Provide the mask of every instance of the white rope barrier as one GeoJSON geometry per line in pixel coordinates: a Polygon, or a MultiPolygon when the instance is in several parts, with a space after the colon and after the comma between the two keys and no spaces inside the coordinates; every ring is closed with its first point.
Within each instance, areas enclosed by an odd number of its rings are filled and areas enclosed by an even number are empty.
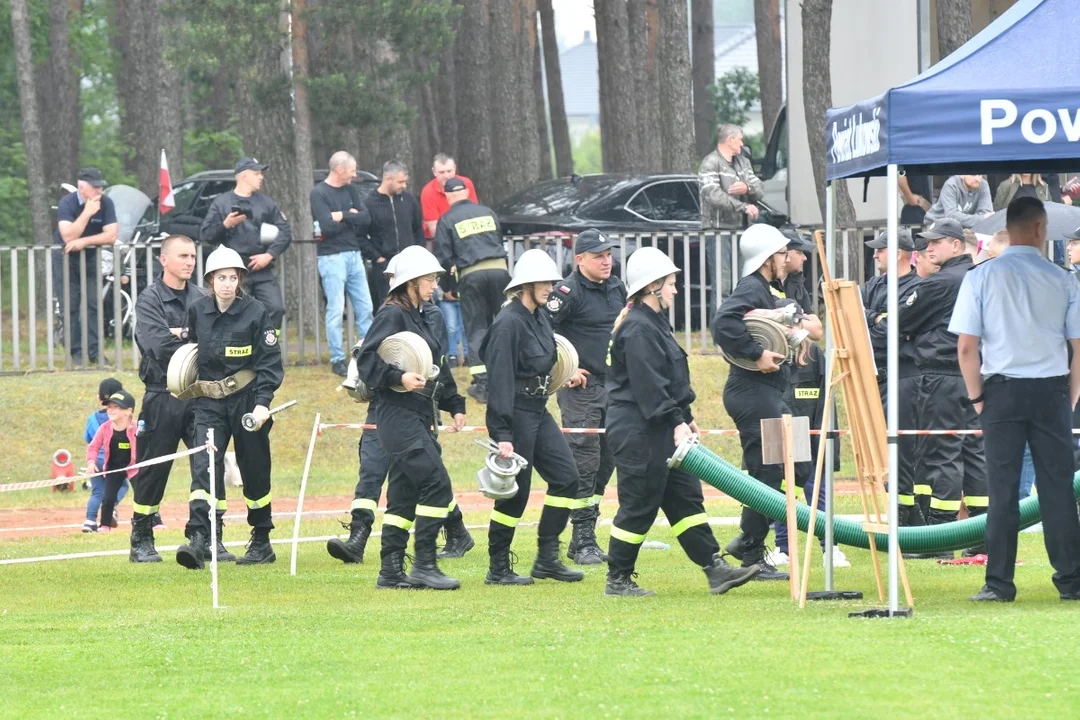
{"type": "Polygon", "coordinates": [[[142,461],[120,469],[99,472],[91,474],[84,474],[38,481],[23,482],[0,485],[0,492],[6,492],[49,487],[67,484],[97,477],[101,477],[107,474],[126,472],[132,470],[196,454],[205,450],[206,446],[199,446],[187,450],[142,461]]]}

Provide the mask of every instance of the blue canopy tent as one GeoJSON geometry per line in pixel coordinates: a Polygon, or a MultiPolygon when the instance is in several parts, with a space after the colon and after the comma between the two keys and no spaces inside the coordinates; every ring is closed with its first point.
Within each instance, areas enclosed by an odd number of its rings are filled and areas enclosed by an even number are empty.
{"type": "MultiPolygon", "coordinates": [[[[1075,38],[1080,37],[1080,3],[1076,0],[1021,0],[958,50],[906,84],[854,105],[829,110],[826,116],[826,236],[830,245],[835,231],[832,181],[848,177],[887,176],[888,314],[897,318],[897,285],[898,176],[900,168],[927,174],[1058,171],[1075,169],[1080,163],[1080,60],[1075,38]]],[[[898,324],[888,323],[887,410],[889,477],[897,477],[898,324]]],[[[889,482],[889,615],[898,614],[897,486],[889,482]]],[[[827,588],[831,588],[831,568],[827,567],[827,588]]],[[[829,498],[832,492],[831,477],[827,477],[829,498]]],[[[831,512],[826,513],[827,524],[831,526],[831,512]]],[[[832,548],[825,548],[828,561],[832,548]]]]}

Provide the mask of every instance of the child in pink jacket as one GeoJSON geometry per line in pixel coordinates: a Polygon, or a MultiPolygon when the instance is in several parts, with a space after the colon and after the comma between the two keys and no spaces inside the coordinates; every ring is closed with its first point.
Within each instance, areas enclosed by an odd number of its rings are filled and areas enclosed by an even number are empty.
{"type": "MultiPolygon", "coordinates": [[[[106,406],[109,422],[102,424],[87,448],[86,455],[89,473],[105,472],[105,490],[100,512],[99,532],[106,532],[118,526],[113,516],[118,492],[125,479],[124,469],[136,461],[136,431],[132,419],[135,402],[133,396],[125,390],[120,390],[107,397],[106,406]],[[104,448],[104,467],[98,467],[99,452],[104,448]]],[[[133,478],[137,471],[129,468],[125,473],[128,479],[133,478]]]]}

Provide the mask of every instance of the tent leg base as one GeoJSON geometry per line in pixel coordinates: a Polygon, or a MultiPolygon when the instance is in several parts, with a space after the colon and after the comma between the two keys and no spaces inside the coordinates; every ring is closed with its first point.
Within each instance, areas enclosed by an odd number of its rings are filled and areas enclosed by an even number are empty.
{"type": "Polygon", "coordinates": [[[835,590],[833,591],[815,591],[807,593],[807,600],[825,601],[832,600],[859,600],[863,599],[863,593],[860,591],[843,591],[835,590]]]}
{"type": "Polygon", "coordinates": [[[862,611],[849,613],[848,618],[890,618],[899,617],[908,618],[913,617],[913,609],[909,607],[899,607],[895,613],[886,608],[873,608],[862,611]]]}

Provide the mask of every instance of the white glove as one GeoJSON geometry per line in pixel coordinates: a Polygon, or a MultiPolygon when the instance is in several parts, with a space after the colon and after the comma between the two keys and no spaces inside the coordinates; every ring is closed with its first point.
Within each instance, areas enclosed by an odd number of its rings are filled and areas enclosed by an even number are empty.
{"type": "Polygon", "coordinates": [[[257,422],[257,429],[261,428],[271,416],[269,410],[266,406],[258,405],[252,410],[251,414],[257,422]]]}

